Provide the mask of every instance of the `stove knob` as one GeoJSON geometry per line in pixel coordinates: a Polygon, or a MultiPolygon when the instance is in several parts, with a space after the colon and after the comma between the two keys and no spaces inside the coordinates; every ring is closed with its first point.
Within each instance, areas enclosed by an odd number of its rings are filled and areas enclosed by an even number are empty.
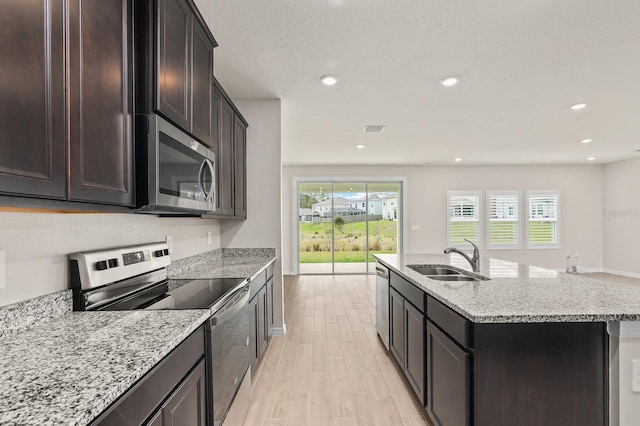
{"type": "Polygon", "coordinates": [[[109,268],[107,261],[98,261],[100,262],[96,262],[96,269],[99,271],[105,270],[109,268]]]}
{"type": "Polygon", "coordinates": [[[113,258],[113,259],[108,260],[108,267],[110,268],[114,268],[119,266],[119,263],[117,258],[113,258]]]}
{"type": "Polygon", "coordinates": [[[157,251],[153,251],[155,252],[153,253],[155,257],[160,257],[164,256],[163,250],[155,250],[157,251]]]}
{"type": "Polygon", "coordinates": [[[168,249],[164,249],[163,252],[164,255],[169,255],[169,251],[168,249]]]}

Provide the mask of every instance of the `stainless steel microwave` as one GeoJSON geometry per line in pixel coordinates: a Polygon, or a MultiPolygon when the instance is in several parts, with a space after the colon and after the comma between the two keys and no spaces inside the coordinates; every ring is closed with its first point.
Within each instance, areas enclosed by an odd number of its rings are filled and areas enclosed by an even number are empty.
{"type": "Polygon", "coordinates": [[[142,213],[167,214],[183,214],[195,215],[216,212],[216,165],[214,152],[159,115],[150,114],[136,116],[136,142],[138,211],[142,213]]]}

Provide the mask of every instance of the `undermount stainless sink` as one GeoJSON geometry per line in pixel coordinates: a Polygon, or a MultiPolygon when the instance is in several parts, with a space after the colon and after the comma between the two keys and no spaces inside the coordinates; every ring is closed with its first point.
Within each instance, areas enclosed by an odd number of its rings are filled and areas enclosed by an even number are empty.
{"type": "Polygon", "coordinates": [[[463,275],[427,275],[427,278],[435,280],[444,281],[477,281],[477,279],[469,276],[463,275]]]}
{"type": "Polygon", "coordinates": [[[417,264],[415,265],[407,265],[407,267],[425,276],[430,279],[441,281],[474,281],[489,280],[490,278],[485,277],[475,274],[471,275],[462,271],[443,265],[421,264],[417,264]]]}
{"type": "Polygon", "coordinates": [[[446,275],[460,275],[460,272],[450,268],[440,266],[422,265],[408,265],[408,267],[424,275],[439,275],[437,276],[446,275]]]}

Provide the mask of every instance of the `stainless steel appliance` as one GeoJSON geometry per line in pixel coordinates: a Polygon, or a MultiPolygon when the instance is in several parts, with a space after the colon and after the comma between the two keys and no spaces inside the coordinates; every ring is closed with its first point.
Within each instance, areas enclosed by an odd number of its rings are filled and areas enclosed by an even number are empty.
{"type": "Polygon", "coordinates": [[[241,424],[248,410],[251,396],[251,378],[249,337],[250,333],[249,284],[247,279],[239,278],[184,280],[171,280],[167,278],[167,267],[170,263],[170,256],[166,242],[73,254],[69,255],[71,283],[74,294],[74,309],[91,311],[108,310],[157,309],[209,309],[212,314],[206,326],[207,346],[206,355],[208,368],[207,391],[209,423],[218,426],[223,424],[232,426],[241,424]]]}
{"type": "Polygon", "coordinates": [[[216,165],[214,152],[159,115],[136,115],[136,156],[137,162],[136,185],[139,212],[145,213],[186,214],[196,215],[216,212],[216,165]]]}
{"type": "Polygon", "coordinates": [[[388,351],[389,349],[389,272],[387,268],[380,263],[376,263],[376,327],[378,334],[385,346],[388,351]]]}

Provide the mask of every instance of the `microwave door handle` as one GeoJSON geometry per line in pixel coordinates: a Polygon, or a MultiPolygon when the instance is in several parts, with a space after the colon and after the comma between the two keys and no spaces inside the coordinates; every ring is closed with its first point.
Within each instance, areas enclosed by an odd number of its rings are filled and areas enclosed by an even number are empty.
{"type": "Polygon", "coordinates": [[[201,194],[205,197],[205,201],[207,199],[208,195],[204,188],[203,177],[204,168],[207,160],[204,160],[201,164],[198,174],[198,183],[201,194]]]}
{"type": "Polygon", "coordinates": [[[210,171],[212,178],[211,187],[209,191],[205,194],[206,196],[206,200],[214,204],[214,210],[215,208],[215,202],[214,198],[215,188],[215,167],[213,163],[208,159],[205,159],[203,163],[207,165],[210,171]]]}

